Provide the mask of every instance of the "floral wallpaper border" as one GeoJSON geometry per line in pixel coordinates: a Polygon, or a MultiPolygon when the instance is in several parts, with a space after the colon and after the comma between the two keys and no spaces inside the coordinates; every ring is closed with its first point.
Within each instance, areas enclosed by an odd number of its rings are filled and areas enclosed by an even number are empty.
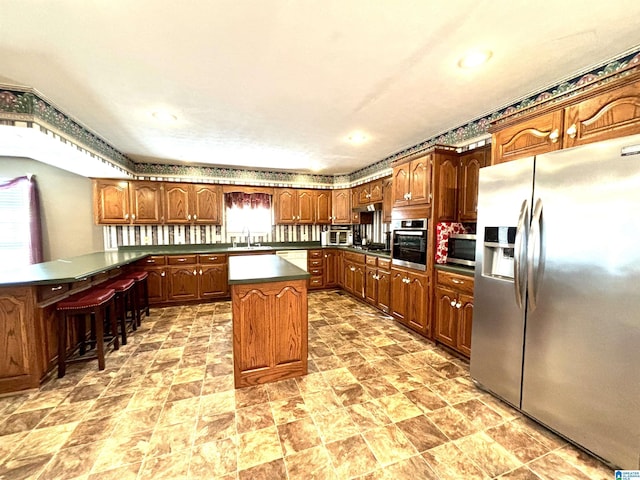
{"type": "Polygon", "coordinates": [[[354,186],[390,174],[392,161],[425,150],[437,144],[457,145],[486,134],[490,124],[503,118],[527,112],[538,106],[551,104],[575,95],[580,91],[606,83],[626,75],[631,68],[640,65],[640,45],[630,53],[626,53],[579,76],[527,97],[514,104],[424,141],[347,175],[319,175],[198,166],[137,163],[58,109],[33,88],[14,86],[0,85],[0,125],[35,128],[65,143],[69,143],[85,153],[137,178],[178,177],[183,180],[229,183],[259,184],[273,186],[300,186],[320,188],[338,188],[354,186]]]}

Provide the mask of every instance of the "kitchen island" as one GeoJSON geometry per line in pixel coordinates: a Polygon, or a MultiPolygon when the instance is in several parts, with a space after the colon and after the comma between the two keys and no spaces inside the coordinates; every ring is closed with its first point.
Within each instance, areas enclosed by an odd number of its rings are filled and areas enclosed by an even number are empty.
{"type": "Polygon", "coordinates": [[[265,383],[305,375],[307,371],[308,327],[307,294],[307,280],[311,275],[289,262],[273,255],[261,256],[237,256],[229,258],[229,283],[231,287],[233,330],[234,378],[236,388],[265,383]]]}

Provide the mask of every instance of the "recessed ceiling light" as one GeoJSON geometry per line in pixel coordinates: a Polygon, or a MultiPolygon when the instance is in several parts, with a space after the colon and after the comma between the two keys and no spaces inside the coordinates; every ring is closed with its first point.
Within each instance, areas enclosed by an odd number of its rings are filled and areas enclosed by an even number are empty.
{"type": "Polygon", "coordinates": [[[475,68],[480,66],[487,62],[491,57],[493,53],[489,50],[475,50],[470,52],[469,52],[458,61],[458,66],[462,68],[475,68]]]}
{"type": "Polygon", "coordinates": [[[177,117],[174,115],[166,111],[156,111],[152,113],[152,116],[156,119],[163,122],[173,122],[177,121],[177,117]]]}
{"type": "Polygon", "coordinates": [[[346,137],[347,141],[353,144],[361,144],[365,142],[368,138],[364,132],[360,131],[355,131],[351,133],[346,137]]]}

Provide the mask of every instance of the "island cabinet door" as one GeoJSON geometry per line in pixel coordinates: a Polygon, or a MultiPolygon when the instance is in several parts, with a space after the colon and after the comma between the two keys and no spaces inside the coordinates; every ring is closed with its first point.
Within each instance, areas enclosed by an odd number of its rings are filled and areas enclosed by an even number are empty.
{"type": "Polygon", "coordinates": [[[296,281],[232,286],[234,377],[236,388],[252,385],[261,384],[303,375],[307,373],[308,327],[306,280],[296,281]]]}

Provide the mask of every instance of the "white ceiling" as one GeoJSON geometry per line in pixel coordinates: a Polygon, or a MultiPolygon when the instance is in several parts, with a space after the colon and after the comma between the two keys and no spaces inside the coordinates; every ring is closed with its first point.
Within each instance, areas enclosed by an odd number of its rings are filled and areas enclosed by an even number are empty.
{"type": "Polygon", "coordinates": [[[639,0],[580,0],[550,1],[510,0],[377,0],[185,0],[3,0],[0,10],[0,82],[34,87],[60,108],[137,162],[232,165],[275,170],[290,169],[330,174],[349,173],[505,105],[640,45],[639,0]],[[492,49],[494,55],[485,67],[471,72],[456,66],[462,53],[477,47],[492,49]],[[344,140],[355,129],[365,131],[371,140],[357,147],[344,140]],[[150,115],[161,108],[177,115],[177,122],[165,125],[150,115]]]}

